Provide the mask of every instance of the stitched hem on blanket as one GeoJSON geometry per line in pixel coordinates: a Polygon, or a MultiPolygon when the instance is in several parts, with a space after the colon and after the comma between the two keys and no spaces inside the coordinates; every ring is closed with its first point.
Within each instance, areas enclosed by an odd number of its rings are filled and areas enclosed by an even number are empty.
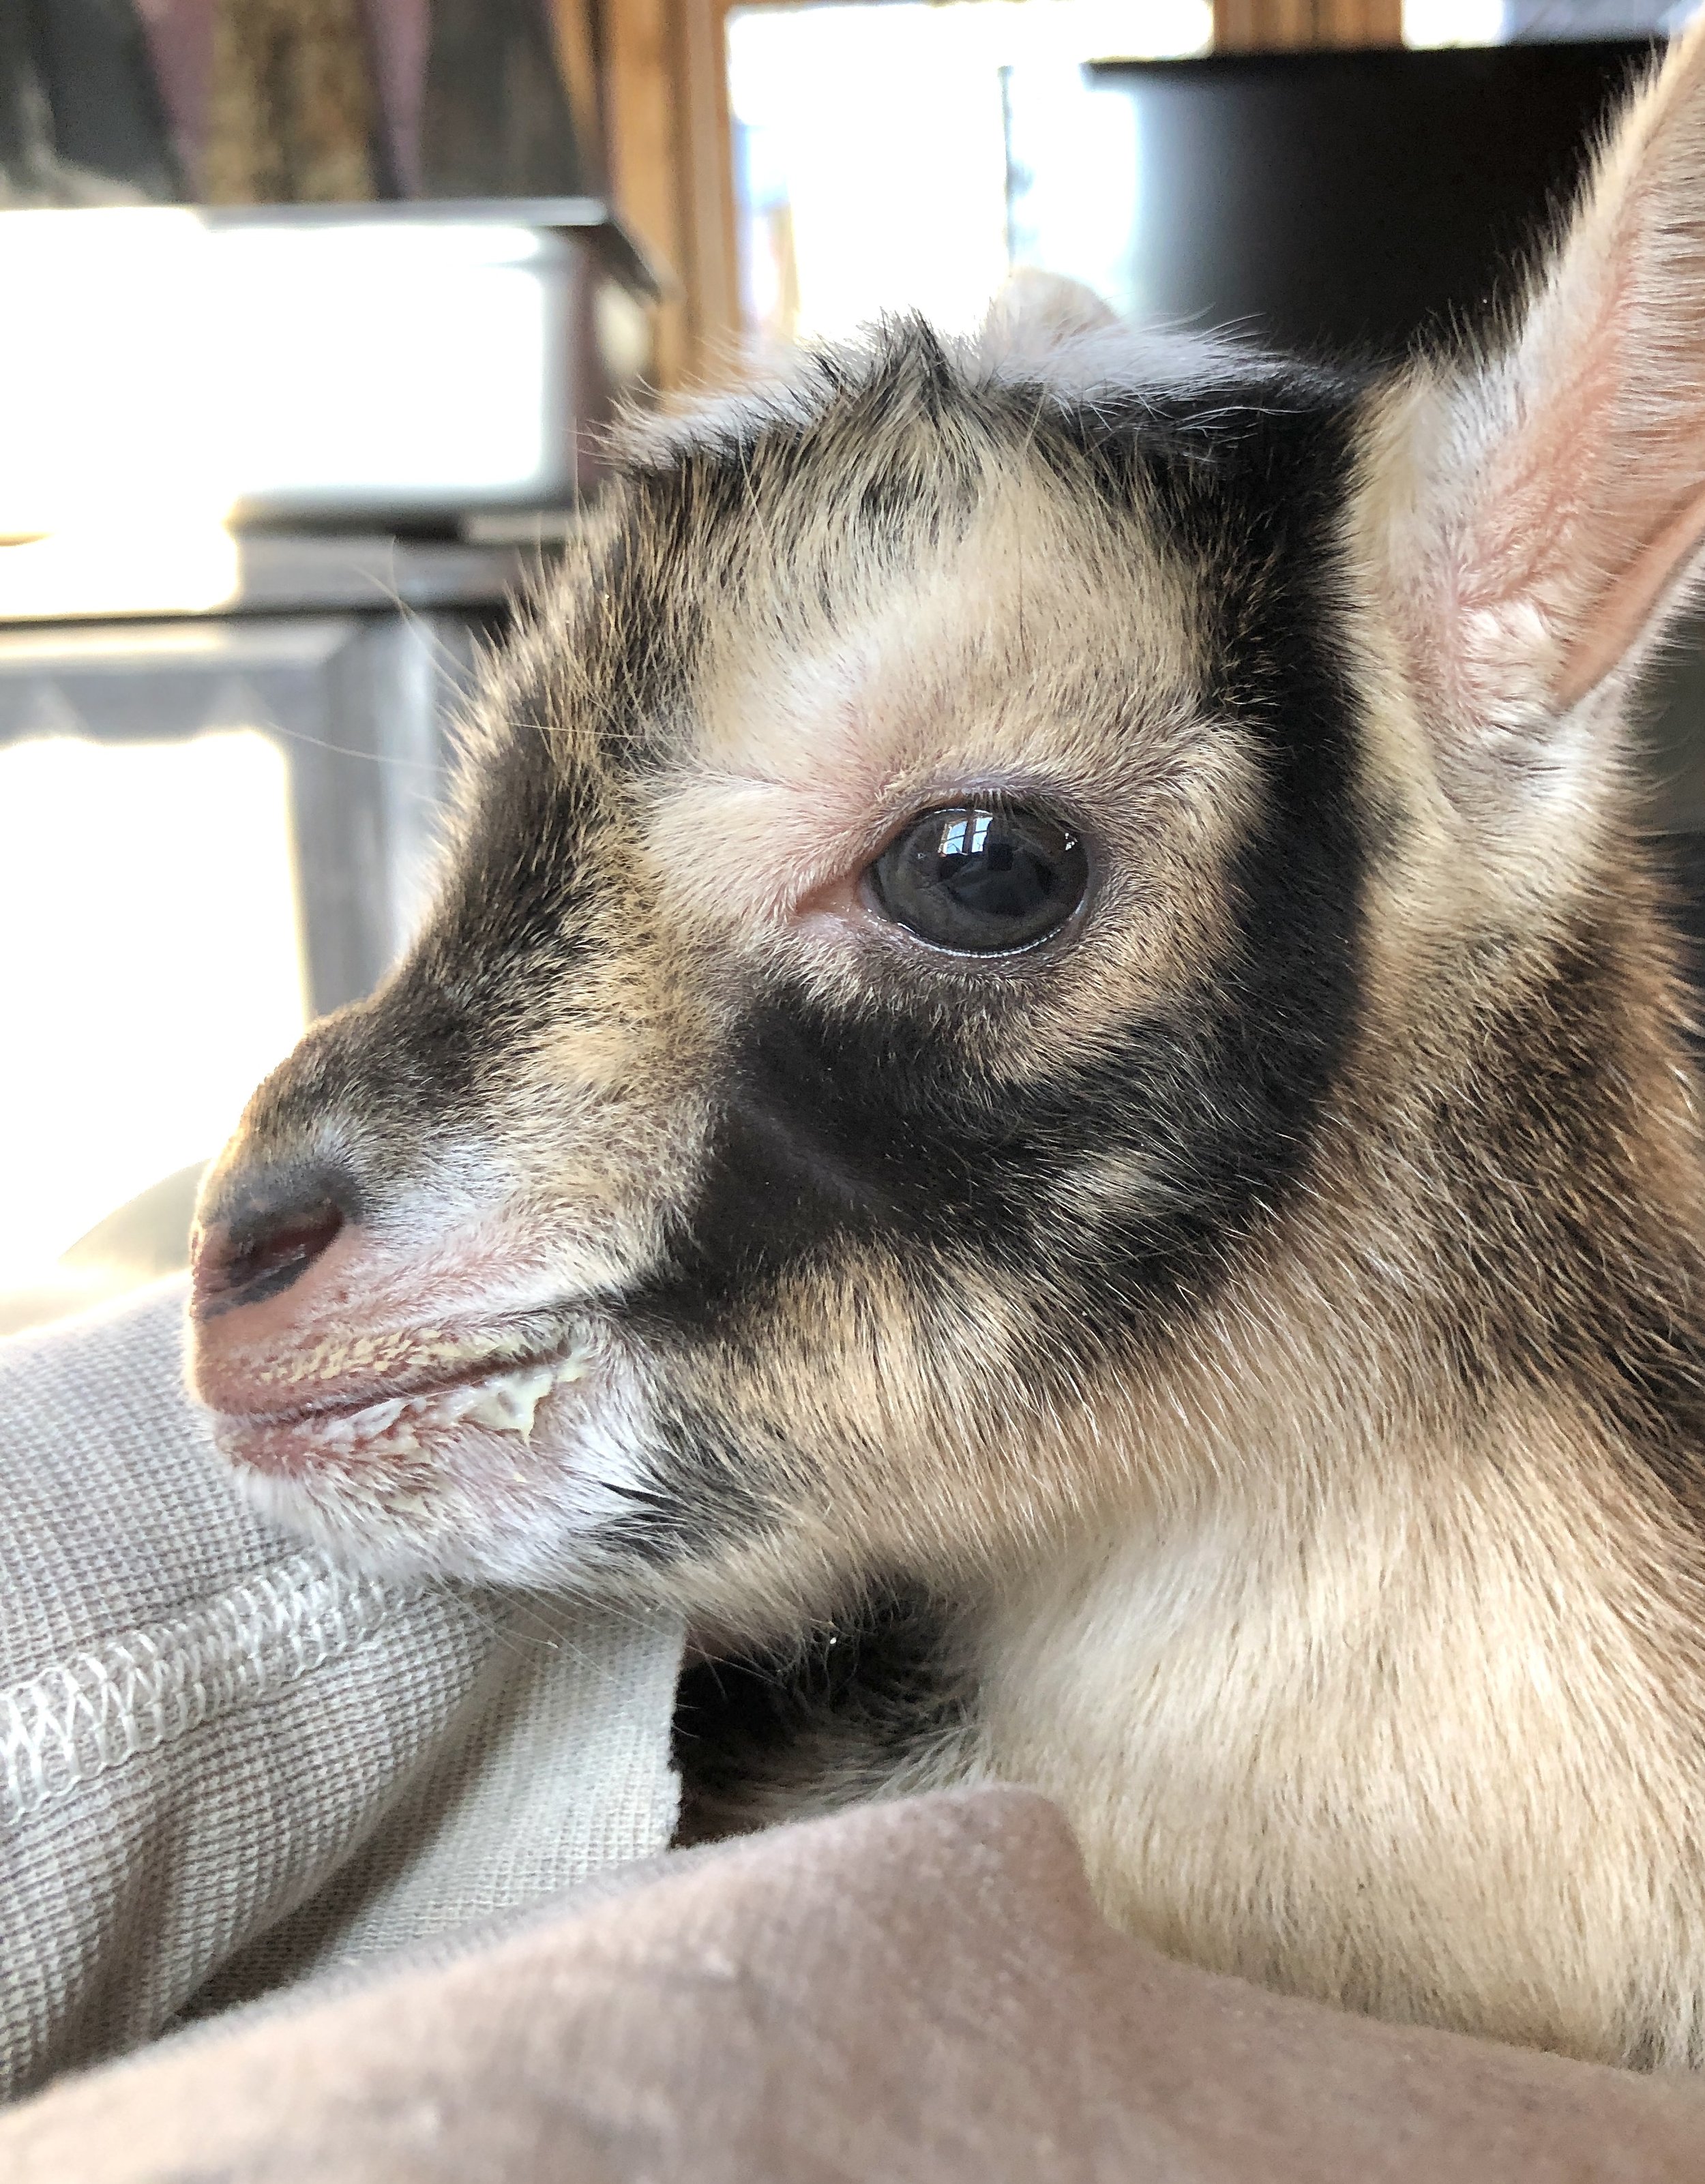
{"type": "Polygon", "coordinates": [[[95,1778],[176,1741],[195,1729],[257,1703],[371,1636],[408,1594],[408,1588],[329,1567],[320,1555],[304,1552],[248,1578],[178,1618],[114,1637],[0,1693],[0,1824],[15,1825],[95,1778]]]}

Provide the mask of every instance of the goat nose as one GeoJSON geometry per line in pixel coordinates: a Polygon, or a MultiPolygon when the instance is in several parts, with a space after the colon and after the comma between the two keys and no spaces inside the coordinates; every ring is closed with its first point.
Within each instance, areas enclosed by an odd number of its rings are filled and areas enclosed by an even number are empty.
{"type": "Polygon", "coordinates": [[[263,1301],[291,1287],[326,1251],[344,1228],[347,1214],[323,1175],[305,1179],[293,1190],[251,1194],[223,1217],[205,1221],[198,1232],[193,1255],[192,1308],[196,1318],[206,1318],[263,1301]]]}

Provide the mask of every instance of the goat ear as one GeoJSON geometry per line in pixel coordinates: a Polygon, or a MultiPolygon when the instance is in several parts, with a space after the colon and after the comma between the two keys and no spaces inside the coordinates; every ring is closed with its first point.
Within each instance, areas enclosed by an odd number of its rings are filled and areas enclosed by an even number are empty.
{"type": "Polygon", "coordinates": [[[978,354],[985,365],[1039,363],[1077,337],[1104,331],[1118,324],[1117,315],[1097,292],[1076,279],[1025,267],[1011,273],[991,302],[978,338],[978,354]]]}
{"type": "Polygon", "coordinates": [[[1442,738],[1483,771],[1492,754],[1544,728],[1635,662],[1685,599],[1705,541],[1705,24],[1701,24],[1635,98],[1599,156],[1574,220],[1502,348],[1446,376],[1417,370],[1393,391],[1375,426],[1372,508],[1382,533],[1393,606],[1412,671],[1442,738]]]}

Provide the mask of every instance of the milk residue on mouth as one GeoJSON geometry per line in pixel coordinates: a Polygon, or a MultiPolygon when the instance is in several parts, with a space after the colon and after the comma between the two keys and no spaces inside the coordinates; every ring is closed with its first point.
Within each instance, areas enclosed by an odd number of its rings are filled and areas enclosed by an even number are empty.
{"type": "Polygon", "coordinates": [[[462,1424],[477,1425],[499,1433],[515,1435],[530,1446],[538,1407],[551,1391],[583,1379],[592,1368],[593,1353],[589,1347],[578,1347],[562,1358],[495,1371],[480,1379],[412,1396],[383,1399],[348,1413],[303,1421],[315,1440],[330,1450],[376,1456],[414,1454],[420,1451],[421,1429],[440,1430],[462,1424]]]}

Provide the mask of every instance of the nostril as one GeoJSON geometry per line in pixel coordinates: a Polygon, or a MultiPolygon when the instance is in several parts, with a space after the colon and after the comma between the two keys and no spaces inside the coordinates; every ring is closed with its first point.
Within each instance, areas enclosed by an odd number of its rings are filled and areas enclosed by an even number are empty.
{"type": "Polygon", "coordinates": [[[203,1317],[260,1301],[288,1288],[325,1252],[345,1225],[343,1212],[329,1200],[203,1229],[196,1254],[194,1282],[196,1312],[203,1317]]]}

